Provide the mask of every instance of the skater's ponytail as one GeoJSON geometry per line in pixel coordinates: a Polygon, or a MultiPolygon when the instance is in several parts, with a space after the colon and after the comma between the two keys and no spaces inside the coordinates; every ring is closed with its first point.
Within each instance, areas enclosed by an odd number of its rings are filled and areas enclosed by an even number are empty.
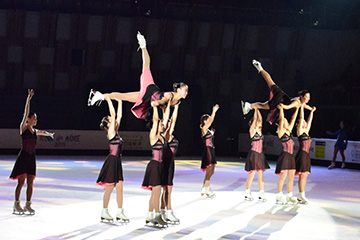
{"type": "Polygon", "coordinates": [[[187,84],[186,84],[182,82],[178,83],[174,83],[173,86],[173,91],[176,92],[178,88],[187,87],[188,87],[187,84]]]}
{"type": "Polygon", "coordinates": [[[299,90],[298,95],[300,97],[304,97],[308,92],[309,94],[309,91],[305,89],[300,91],[299,90]]]}
{"type": "Polygon", "coordinates": [[[100,129],[103,130],[107,131],[108,129],[109,120],[109,116],[105,116],[101,121],[100,125],[100,129]]]}

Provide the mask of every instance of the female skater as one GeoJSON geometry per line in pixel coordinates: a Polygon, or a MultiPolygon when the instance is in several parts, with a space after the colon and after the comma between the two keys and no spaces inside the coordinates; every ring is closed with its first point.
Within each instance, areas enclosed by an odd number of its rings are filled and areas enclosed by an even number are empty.
{"type": "Polygon", "coordinates": [[[107,137],[109,141],[110,152],[105,161],[99,174],[96,184],[101,187],[105,190],[103,197],[103,209],[101,215],[101,220],[113,221],[113,217],[109,214],[108,210],[108,206],[111,194],[114,188],[116,189],[116,197],[117,201],[118,209],[116,216],[117,221],[129,222],[129,220],[124,214],[122,206],[123,204],[123,173],[121,160],[122,154],[122,147],[123,141],[118,132],[119,127],[122,116],[122,101],[118,99],[118,108],[116,114],[112,101],[109,96],[105,94],[104,97],[108,104],[110,116],[107,116],[102,119],[100,126],[101,129],[107,131],[107,137]]]}
{"type": "MultiPolygon", "coordinates": [[[[164,157],[163,166],[164,164],[163,173],[163,180],[162,184],[163,188],[163,191],[161,199],[161,213],[163,217],[166,221],[174,224],[178,224],[180,222],[178,218],[174,215],[171,205],[171,197],[173,182],[175,168],[174,159],[178,148],[179,142],[173,135],[174,130],[177,119],[178,114],[179,104],[174,106],[174,110],[169,125],[166,129],[165,134],[165,141],[167,142],[167,146],[164,150],[164,157]],[[166,206],[166,212],[164,211],[166,206]]],[[[167,111],[170,111],[169,107],[167,107],[167,111]]],[[[164,116],[169,115],[165,113],[164,116]]]]}
{"type": "Polygon", "coordinates": [[[215,195],[212,190],[210,186],[210,179],[214,172],[216,163],[215,154],[215,147],[213,142],[215,130],[213,129],[209,130],[209,129],[213,122],[215,118],[216,113],[219,109],[219,105],[217,104],[213,106],[213,107],[211,116],[207,114],[202,115],[200,122],[201,135],[204,143],[201,166],[202,171],[206,172],[203,184],[201,191],[201,196],[205,195],[209,197],[214,197],[215,195]]]}
{"type": "Polygon", "coordinates": [[[343,119],[340,123],[340,128],[338,131],[334,132],[327,131],[327,134],[334,136],[337,136],[337,138],[336,142],[334,146],[334,152],[332,161],[330,166],[328,166],[328,170],[329,169],[335,168],[335,163],[338,151],[339,153],[339,150],[342,158],[342,163],[341,168],[345,168],[345,158],[344,151],[345,151],[347,147],[348,139],[346,129],[345,121],[343,119]]]}
{"type": "Polygon", "coordinates": [[[31,206],[31,199],[33,191],[33,184],[36,174],[36,166],[35,149],[37,140],[37,136],[46,136],[54,138],[54,134],[46,131],[40,130],[34,128],[37,123],[37,117],[36,113],[30,111],[30,101],[34,95],[34,91],[29,89],[24,112],[23,118],[20,125],[20,134],[22,141],[22,146],[15,163],[11,174],[9,178],[18,181],[15,191],[15,200],[13,208],[13,214],[22,214],[26,212],[30,214],[35,214],[35,210],[31,206]],[[21,190],[25,182],[25,178],[27,183],[26,198],[26,203],[23,209],[20,205],[20,196],[21,190]]]}
{"type": "Polygon", "coordinates": [[[264,190],[264,186],[263,173],[265,170],[270,168],[265,158],[263,151],[263,145],[262,124],[262,117],[260,111],[255,107],[254,117],[250,121],[250,127],[249,132],[251,139],[251,149],[247,157],[245,165],[245,169],[249,174],[246,183],[245,200],[253,201],[253,198],[250,189],[255,173],[257,171],[259,189],[259,193],[258,200],[261,201],[266,201],[264,190]]]}
{"type": "Polygon", "coordinates": [[[289,202],[296,203],[296,199],[292,195],[292,191],[295,172],[296,167],[295,164],[295,159],[293,155],[294,142],[293,142],[291,133],[298,113],[299,108],[297,106],[289,124],[285,117],[283,109],[283,104],[279,104],[279,124],[277,130],[278,136],[282,143],[283,150],[278,159],[277,162],[275,173],[280,176],[277,185],[276,204],[285,204],[289,202]],[[283,185],[286,178],[288,176],[286,187],[287,185],[287,195],[286,200],[283,195],[282,192],[283,185]]]}
{"type": "MultiPolygon", "coordinates": [[[[171,105],[172,106],[176,105],[181,99],[185,99],[188,93],[188,86],[184,83],[173,83],[173,92],[161,92],[158,86],[154,82],[150,69],[150,57],[146,48],[146,42],[144,36],[139,33],[138,32],[137,37],[139,45],[142,51],[143,66],[142,70],[142,74],[140,78],[140,92],[134,92],[124,93],[114,92],[110,94],[111,99],[115,99],[114,98],[130,102],[135,103],[131,110],[134,115],[138,118],[143,119],[149,115],[149,111],[151,108],[151,102],[155,101],[155,106],[161,106],[166,107],[166,103],[170,101],[171,105]]],[[[104,98],[104,96],[100,92],[91,90],[89,96],[88,105],[92,106],[96,104],[99,105],[104,98]]]]}
{"type": "MultiPolygon", "coordinates": [[[[267,117],[267,121],[272,124],[278,120],[279,111],[277,107],[279,103],[283,103],[283,109],[289,109],[299,107],[303,104],[307,104],[310,99],[310,94],[307,90],[303,90],[299,92],[299,96],[291,99],[288,95],[279,88],[273,81],[269,73],[265,71],[262,67],[260,62],[253,60],[253,65],[264,78],[269,88],[270,92],[269,100],[263,103],[258,103],[260,102],[250,104],[249,102],[242,102],[242,109],[245,116],[250,110],[255,108],[262,109],[271,110],[267,117]]],[[[311,110],[310,106],[306,105],[305,108],[311,110]]]]}
{"type": "Polygon", "coordinates": [[[152,104],[153,108],[153,116],[152,127],[149,134],[150,146],[151,144],[153,154],[152,158],[148,164],[145,173],[142,185],[142,188],[149,190],[151,190],[151,196],[149,202],[149,210],[146,219],[146,223],[152,222],[156,225],[157,224],[162,227],[166,227],[167,224],[162,217],[160,213],[160,201],[162,177],[162,172],[163,164],[162,166],[164,148],[166,143],[164,138],[162,135],[165,130],[165,126],[159,118],[158,109],[153,102],[152,104]],[[155,208],[155,217],[152,215],[155,208]]]}
{"type": "Polygon", "coordinates": [[[311,162],[309,152],[311,144],[311,138],[309,134],[313,118],[313,114],[317,107],[313,107],[310,113],[307,121],[305,121],[304,116],[304,105],[302,105],[300,109],[299,122],[297,129],[297,133],[300,147],[298,152],[296,156],[296,171],[295,175],[300,177],[298,183],[299,193],[297,199],[301,204],[306,204],[309,202],[305,196],[305,189],[307,177],[310,173],[311,169],[311,162]]]}

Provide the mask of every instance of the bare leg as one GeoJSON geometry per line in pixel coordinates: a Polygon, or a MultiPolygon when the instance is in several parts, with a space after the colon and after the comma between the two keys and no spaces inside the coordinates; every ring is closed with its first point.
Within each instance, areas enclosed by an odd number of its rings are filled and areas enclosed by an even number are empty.
{"type": "Polygon", "coordinates": [[[165,187],[167,186],[163,187],[163,191],[161,195],[161,209],[165,209],[166,205],[167,205],[167,201],[166,190],[167,187],[165,187]]]}
{"type": "Polygon", "coordinates": [[[270,108],[268,104],[268,101],[267,101],[263,103],[258,102],[254,103],[251,104],[251,108],[253,109],[257,108],[258,109],[262,109],[269,110],[270,108]]]}
{"type": "Polygon", "coordinates": [[[126,101],[134,103],[136,102],[139,96],[140,92],[133,92],[123,93],[117,92],[113,92],[111,93],[105,94],[103,95],[108,95],[110,99],[115,100],[119,100],[126,101]]]}
{"type": "Polygon", "coordinates": [[[282,190],[285,180],[287,176],[288,171],[284,171],[284,172],[280,174],[279,179],[277,185],[277,193],[283,192],[282,191],[282,190]]]}
{"type": "MultiPolygon", "coordinates": [[[[160,198],[161,190],[161,186],[159,185],[160,186],[156,186],[152,188],[153,207],[154,208],[156,213],[159,213],[160,211],[160,198]]],[[[149,210],[150,211],[153,211],[151,210],[150,209],[149,207],[149,210]]]]}
{"type": "Polygon", "coordinates": [[[304,192],[306,184],[308,174],[304,173],[305,174],[300,174],[299,177],[298,188],[299,186],[299,192],[304,192]]]}
{"type": "Polygon", "coordinates": [[[345,159],[344,150],[339,150],[342,158],[342,162],[345,163],[345,159]]]}
{"type": "Polygon", "coordinates": [[[210,186],[210,179],[213,174],[214,174],[215,164],[210,164],[210,165],[206,170],[206,172],[203,184],[204,187],[210,186]]]}
{"type": "Polygon", "coordinates": [[[31,201],[31,199],[33,191],[33,187],[34,177],[32,176],[28,176],[27,179],[27,186],[26,197],[27,201],[31,201]]]}
{"type": "Polygon", "coordinates": [[[19,201],[21,190],[24,184],[25,180],[25,176],[23,176],[19,178],[18,181],[17,185],[15,189],[15,200],[18,201],[19,201]]]}
{"type": "Polygon", "coordinates": [[[339,151],[339,148],[337,147],[335,147],[334,150],[332,162],[333,163],[335,164],[336,159],[338,151],[339,151]]]}
{"type": "Polygon", "coordinates": [[[171,198],[172,188],[171,186],[167,186],[166,193],[166,204],[167,210],[171,210],[172,209],[171,204],[171,198]]]}
{"type": "Polygon", "coordinates": [[[257,171],[258,180],[259,190],[264,190],[264,183],[263,172],[264,171],[261,170],[257,171]]]}
{"type": "Polygon", "coordinates": [[[253,171],[249,173],[247,178],[246,181],[246,189],[250,189],[252,183],[255,173],[255,171],[253,171]]]}
{"type": "Polygon", "coordinates": [[[294,179],[295,174],[295,170],[288,170],[288,177],[286,187],[287,185],[287,191],[288,193],[292,192],[294,179]]]}
{"type": "Polygon", "coordinates": [[[114,185],[109,185],[105,187],[105,191],[103,197],[103,208],[108,208],[109,200],[110,200],[110,196],[114,188],[114,185]]]}
{"type": "Polygon", "coordinates": [[[260,72],[262,76],[265,80],[269,88],[270,90],[272,86],[275,85],[275,84],[271,77],[269,73],[264,70],[260,70],[262,71],[260,72]]]}
{"type": "Polygon", "coordinates": [[[142,53],[143,67],[142,72],[144,72],[149,69],[150,69],[150,57],[146,48],[142,48],[141,51],[142,49],[142,53]]]}
{"type": "Polygon", "coordinates": [[[115,184],[117,185],[115,185],[116,191],[116,196],[118,208],[122,208],[123,202],[123,182],[121,181],[115,184]]]}

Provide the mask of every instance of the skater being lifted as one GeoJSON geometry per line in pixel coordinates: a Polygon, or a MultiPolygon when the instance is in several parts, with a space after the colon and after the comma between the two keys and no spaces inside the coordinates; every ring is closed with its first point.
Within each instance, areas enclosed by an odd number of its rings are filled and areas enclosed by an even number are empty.
{"type": "Polygon", "coordinates": [[[101,187],[105,190],[103,197],[103,209],[101,215],[101,220],[113,221],[113,217],[109,214],[108,207],[109,202],[111,194],[114,188],[116,189],[116,197],[118,208],[116,216],[116,221],[129,222],[129,220],[124,214],[122,206],[123,204],[123,180],[124,182],[123,174],[121,158],[122,158],[122,149],[123,141],[118,132],[122,116],[122,101],[118,99],[118,107],[116,113],[111,99],[109,95],[105,93],[104,98],[107,101],[109,110],[110,116],[106,116],[101,120],[100,129],[107,131],[107,136],[109,143],[110,152],[105,161],[99,174],[96,184],[101,187]]]}
{"type": "Polygon", "coordinates": [[[307,90],[303,90],[298,93],[298,97],[291,98],[276,85],[272,79],[269,73],[264,70],[259,61],[253,60],[252,63],[265,80],[269,88],[270,93],[269,100],[263,103],[258,102],[254,103],[244,102],[242,100],[242,106],[243,114],[245,115],[254,108],[270,110],[270,112],[267,117],[266,121],[272,124],[278,120],[279,112],[278,107],[277,109],[278,104],[283,103],[283,109],[287,110],[288,109],[300,107],[304,103],[306,109],[311,110],[312,108],[306,104],[310,101],[310,94],[307,90]]]}
{"type": "MultiPolygon", "coordinates": [[[[143,64],[142,73],[140,79],[140,91],[124,93],[116,92],[111,93],[110,96],[113,100],[115,98],[121,100],[130,102],[135,103],[131,110],[134,115],[138,118],[143,119],[148,115],[151,108],[151,102],[155,102],[153,106],[161,106],[165,108],[168,101],[173,106],[179,103],[181,99],[185,99],[188,93],[188,86],[184,83],[173,83],[173,92],[161,92],[158,86],[154,82],[150,69],[150,57],[147,50],[146,45],[146,41],[143,35],[142,36],[139,31],[137,35],[138,42],[142,52],[142,56],[143,64]]],[[[89,97],[88,104],[92,106],[100,104],[104,99],[104,95],[97,91],[91,90],[89,97]]]]}
{"type": "Polygon", "coordinates": [[[29,89],[28,91],[23,118],[20,125],[20,134],[22,141],[22,145],[11,174],[9,178],[18,181],[15,191],[15,200],[13,208],[13,213],[18,214],[28,213],[31,214],[35,214],[35,210],[31,206],[31,201],[33,190],[33,184],[36,174],[36,166],[35,149],[37,141],[37,136],[45,136],[49,137],[54,138],[54,133],[52,133],[34,128],[37,124],[37,114],[33,112],[30,112],[30,101],[34,95],[34,91],[29,89]],[[26,203],[24,209],[20,206],[20,196],[21,190],[26,180],[27,185],[26,196],[26,203]]]}

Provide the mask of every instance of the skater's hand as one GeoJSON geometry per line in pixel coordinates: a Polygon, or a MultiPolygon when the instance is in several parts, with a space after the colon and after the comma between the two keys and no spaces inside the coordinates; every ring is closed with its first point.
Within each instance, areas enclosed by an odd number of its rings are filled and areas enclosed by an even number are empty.
{"type": "Polygon", "coordinates": [[[34,90],[32,89],[28,89],[28,96],[29,100],[33,97],[34,93],[34,90]]]}
{"type": "Polygon", "coordinates": [[[49,138],[50,136],[53,140],[54,138],[55,133],[50,133],[50,134],[49,138]]]}
{"type": "Polygon", "coordinates": [[[285,104],[281,103],[279,104],[278,104],[277,108],[280,109],[284,107],[284,105],[285,104]]]}
{"type": "Polygon", "coordinates": [[[151,101],[151,106],[154,107],[160,106],[159,105],[158,101],[153,101],[152,103],[151,101]]]}
{"type": "Polygon", "coordinates": [[[216,111],[220,108],[218,104],[217,104],[213,106],[213,111],[216,111]]]}
{"type": "Polygon", "coordinates": [[[316,106],[312,107],[311,111],[314,112],[316,111],[316,107],[314,107],[316,106]]]}

